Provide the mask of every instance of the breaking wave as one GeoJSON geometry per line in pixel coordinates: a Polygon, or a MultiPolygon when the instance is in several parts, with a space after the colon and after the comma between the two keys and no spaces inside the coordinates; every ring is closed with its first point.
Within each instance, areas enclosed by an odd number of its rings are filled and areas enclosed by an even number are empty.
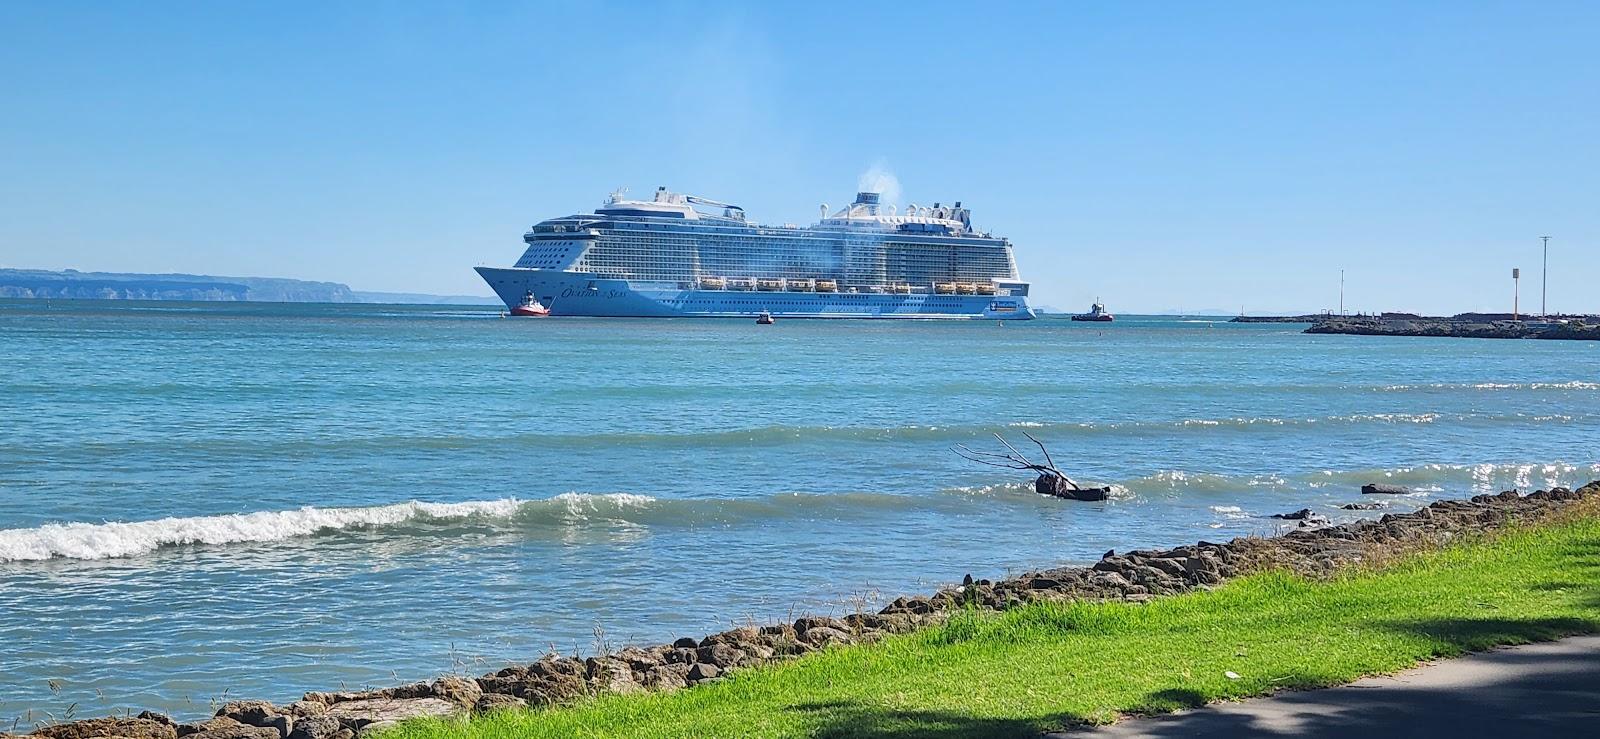
{"type": "Polygon", "coordinates": [[[617,512],[624,508],[645,506],[655,499],[631,494],[596,495],[569,493],[538,502],[513,499],[452,503],[410,502],[372,507],[322,508],[309,506],[294,510],[188,517],[173,517],[138,522],[60,523],[25,529],[0,530],[0,562],[63,558],[89,560],[128,557],[149,553],[165,547],[272,542],[333,532],[399,526],[414,523],[478,520],[512,521],[532,513],[572,518],[617,512]]]}

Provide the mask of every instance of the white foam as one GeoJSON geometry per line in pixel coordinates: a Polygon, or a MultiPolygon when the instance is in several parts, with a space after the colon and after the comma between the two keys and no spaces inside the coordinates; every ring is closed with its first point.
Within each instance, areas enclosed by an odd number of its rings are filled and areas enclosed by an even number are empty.
{"type": "Polygon", "coordinates": [[[562,507],[569,516],[581,517],[606,505],[634,507],[653,501],[651,497],[627,494],[602,495],[566,493],[546,501],[525,501],[514,498],[456,503],[409,502],[373,507],[329,508],[305,507],[295,510],[192,517],[172,517],[149,521],[127,522],[45,524],[36,528],[0,530],[0,562],[64,558],[92,560],[135,556],[171,546],[270,542],[314,535],[323,532],[395,525],[418,520],[452,520],[476,517],[503,519],[511,517],[530,504],[548,502],[562,507]]]}

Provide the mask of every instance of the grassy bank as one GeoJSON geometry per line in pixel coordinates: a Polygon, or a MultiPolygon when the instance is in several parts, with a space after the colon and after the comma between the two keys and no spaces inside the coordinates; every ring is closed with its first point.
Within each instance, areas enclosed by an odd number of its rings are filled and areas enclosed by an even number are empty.
{"type": "Polygon", "coordinates": [[[669,694],[604,697],[559,710],[502,712],[468,721],[413,723],[384,734],[384,739],[610,736],[649,737],[762,736],[1027,736],[1080,721],[1107,722],[1120,713],[1160,711],[1287,688],[1325,686],[1407,667],[1427,658],[1600,630],[1600,517],[1590,515],[1398,560],[1379,570],[1351,572],[1333,580],[1314,582],[1275,572],[1242,578],[1213,591],[1162,599],[1146,604],[1039,604],[999,614],[958,614],[948,624],[873,645],[836,648],[789,663],[739,672],[726,681],[669,694]]]}

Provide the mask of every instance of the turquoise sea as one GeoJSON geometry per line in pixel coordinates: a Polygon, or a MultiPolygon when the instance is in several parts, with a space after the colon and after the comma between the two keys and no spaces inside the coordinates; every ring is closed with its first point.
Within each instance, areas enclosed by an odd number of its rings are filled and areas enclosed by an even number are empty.
{"type": "Polygon", "coordinates": [[[1366,481],[1402,482],[1418,492],[1390,502],[1399,511],[1445,497],[1600,479],[1600,346],[1593,343],[1307,336],[1296,325],[1230,324],[1211,318],[1123,317],[1113,324],[782,321],[768,328],[742,320],[500,319],[494,309],[384,306],[0,301],[0,723],[151,707],[193,717],[226,697],[292,699],[305,690],[392,684],[457,671],[477,674],[551,650],[588,652],[816,612],[846,612],[950,582],[1096,558],[1104,551],[1274,532],[1283,524],[1264,515],[1310,507],[1338,519],[1366,481]],[[1116,485],[1112,501],[1088,505],[1034,496],[1026,475],[970,464],[949,451],[957,443],[994,449],[994,432],[1017,441],[1030,431],[1077,477],[1116,485]]]}

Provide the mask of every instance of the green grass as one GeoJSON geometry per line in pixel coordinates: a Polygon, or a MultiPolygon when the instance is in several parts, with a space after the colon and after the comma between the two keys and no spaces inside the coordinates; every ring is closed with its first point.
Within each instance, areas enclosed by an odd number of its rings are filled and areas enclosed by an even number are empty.
{"type": "Polygon", "coordinates": [[[1409,667],[1423,659],[1600,630],[1600,520],[1589,517],[1401,559],[1381,570],[1353,572],[1330,581],[1313,582],[1278,572],[1242,578],[1219,589],[1153,601],[1148,604],[1039,604],[1000,614],[961,613],[941,627],[889,639],[877,645],[837,648],[788,663],[737,673],[725,682],[667,694],[603,697],[558,710],[504,712],[467,721],[427,721],[407,724],[383,735],[384,739],[612,736],[645,737],[770,736],[1027,736],[1073,723],[1111,721],[1120,713],[1156,712],[1292,688],[1327,686],[1409,667]]]}

